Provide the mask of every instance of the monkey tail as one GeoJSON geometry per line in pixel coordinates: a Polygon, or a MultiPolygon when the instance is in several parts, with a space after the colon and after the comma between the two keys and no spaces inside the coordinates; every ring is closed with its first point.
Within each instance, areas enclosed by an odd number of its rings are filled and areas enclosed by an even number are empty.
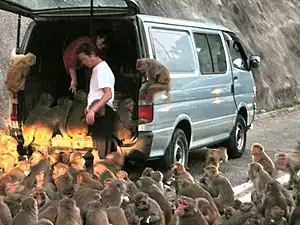
{"type": "Polygon", "coordinates": [[[164,103],[171,103],[171,97],[169,91],[169,90],[168,88],[165,92],[165,94],[167,97],[164,101],[164,103]]]}

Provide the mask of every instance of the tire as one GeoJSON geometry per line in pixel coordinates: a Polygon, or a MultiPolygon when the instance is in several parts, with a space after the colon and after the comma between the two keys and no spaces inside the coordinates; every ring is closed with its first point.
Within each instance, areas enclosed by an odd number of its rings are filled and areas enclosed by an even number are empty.
{"type": "Polygon", "coordinates": [[[224,143],[224,146],[227,147],[227,152],[229,157],[232,158],[240,158],[243,154],[244,153],[247,139],[247,132],[246,123],[243,117],[239,114],[237,116],[235,125],[228,140],[224,143]]]}
{"type": "Polygon", "coordinates": [[[164,157],[164,161],[167,167],[171,166],[176,161],[181,163],[186,167],[188,163],[188,157],[189,151],[188,142],[185,134],[183,130],[176,128],[174,132],[171,140],[167,149],[164,157]]]}

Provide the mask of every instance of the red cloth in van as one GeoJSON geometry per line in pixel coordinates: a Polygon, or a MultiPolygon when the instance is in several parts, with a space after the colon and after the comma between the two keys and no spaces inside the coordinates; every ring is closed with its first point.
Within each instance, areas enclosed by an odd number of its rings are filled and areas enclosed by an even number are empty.
{"type": "Polygon", "coordinates": [[[76,53],[76,49],[82,44],[90,41],[90,38],[86,36],[82,36],[84,37],[80,37],[72,41],[66,48],[63,54],[63,62],[65,67],[67,71],[71,68],[74,68],[74,70],[78,59],[76,53]]]}

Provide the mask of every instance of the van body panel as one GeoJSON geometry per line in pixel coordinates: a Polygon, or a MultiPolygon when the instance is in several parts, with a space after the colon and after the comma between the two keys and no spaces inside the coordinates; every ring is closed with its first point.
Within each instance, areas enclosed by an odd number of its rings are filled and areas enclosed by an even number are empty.
{"type": "MultiPolygon", "coordinates": [[[[178,73],[170,71],[170,75],[172,79],[172,87],[170,92],[171,98],[171,104],[163,104],[163,94],[159,95],[155,98],[154,113],[154,119],[151,124],[144,125],[140,125],[139,131],[146,130],[154,132],[151,156],[162,156],[168,146],[174,131],[178,124],[187,116],[192,130],[190,146],[192,148],[200,147],[212,142],[216,142],[228,138],[234,125],[237,112],[233,94],[231,89],[233,80],[231,71],[230,62],[224,39],[221,30],[197,28],[190,26],[181,26],[177,24],[166,24],[163,22],[153,22],[149,16],[142,16],[138,15],[138,17],[144,19],[144,30],[146,34],[150,58],[155,58],[161,61],[155,51],[155,44],[152,40],[156,38],[155,32],[160,30],[168,35],[168,32],[186,33],[188,37],[190,45],[189,53],[194,64],[194,70],[186,73],[178,73]],[[201,74],[197,56],[195,41],[193,35],[198,33],[203,34],[213,34],[219,36],[224,47],[225,57],[227,67],[224,74],[201,74]]],[[[164,45],[166,43],[173,40],[169,39],[160,45],[164,45]]]]}

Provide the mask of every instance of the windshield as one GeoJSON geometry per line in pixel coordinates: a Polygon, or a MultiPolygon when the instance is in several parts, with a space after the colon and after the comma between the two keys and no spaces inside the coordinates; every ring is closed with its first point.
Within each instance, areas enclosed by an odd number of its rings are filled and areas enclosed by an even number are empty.
{"type": "MultiPolygon", "coordinates": [[[[90,0],[9,0],[10,2],[25,8],[27,8],[31,10],[43,10],[47,9],[68,8],[90,7],[90,0]]],[[[121,7],[119,8],[127,7],[125,0],[94,0],[93,3],[94,7],[121,7]]]]}

